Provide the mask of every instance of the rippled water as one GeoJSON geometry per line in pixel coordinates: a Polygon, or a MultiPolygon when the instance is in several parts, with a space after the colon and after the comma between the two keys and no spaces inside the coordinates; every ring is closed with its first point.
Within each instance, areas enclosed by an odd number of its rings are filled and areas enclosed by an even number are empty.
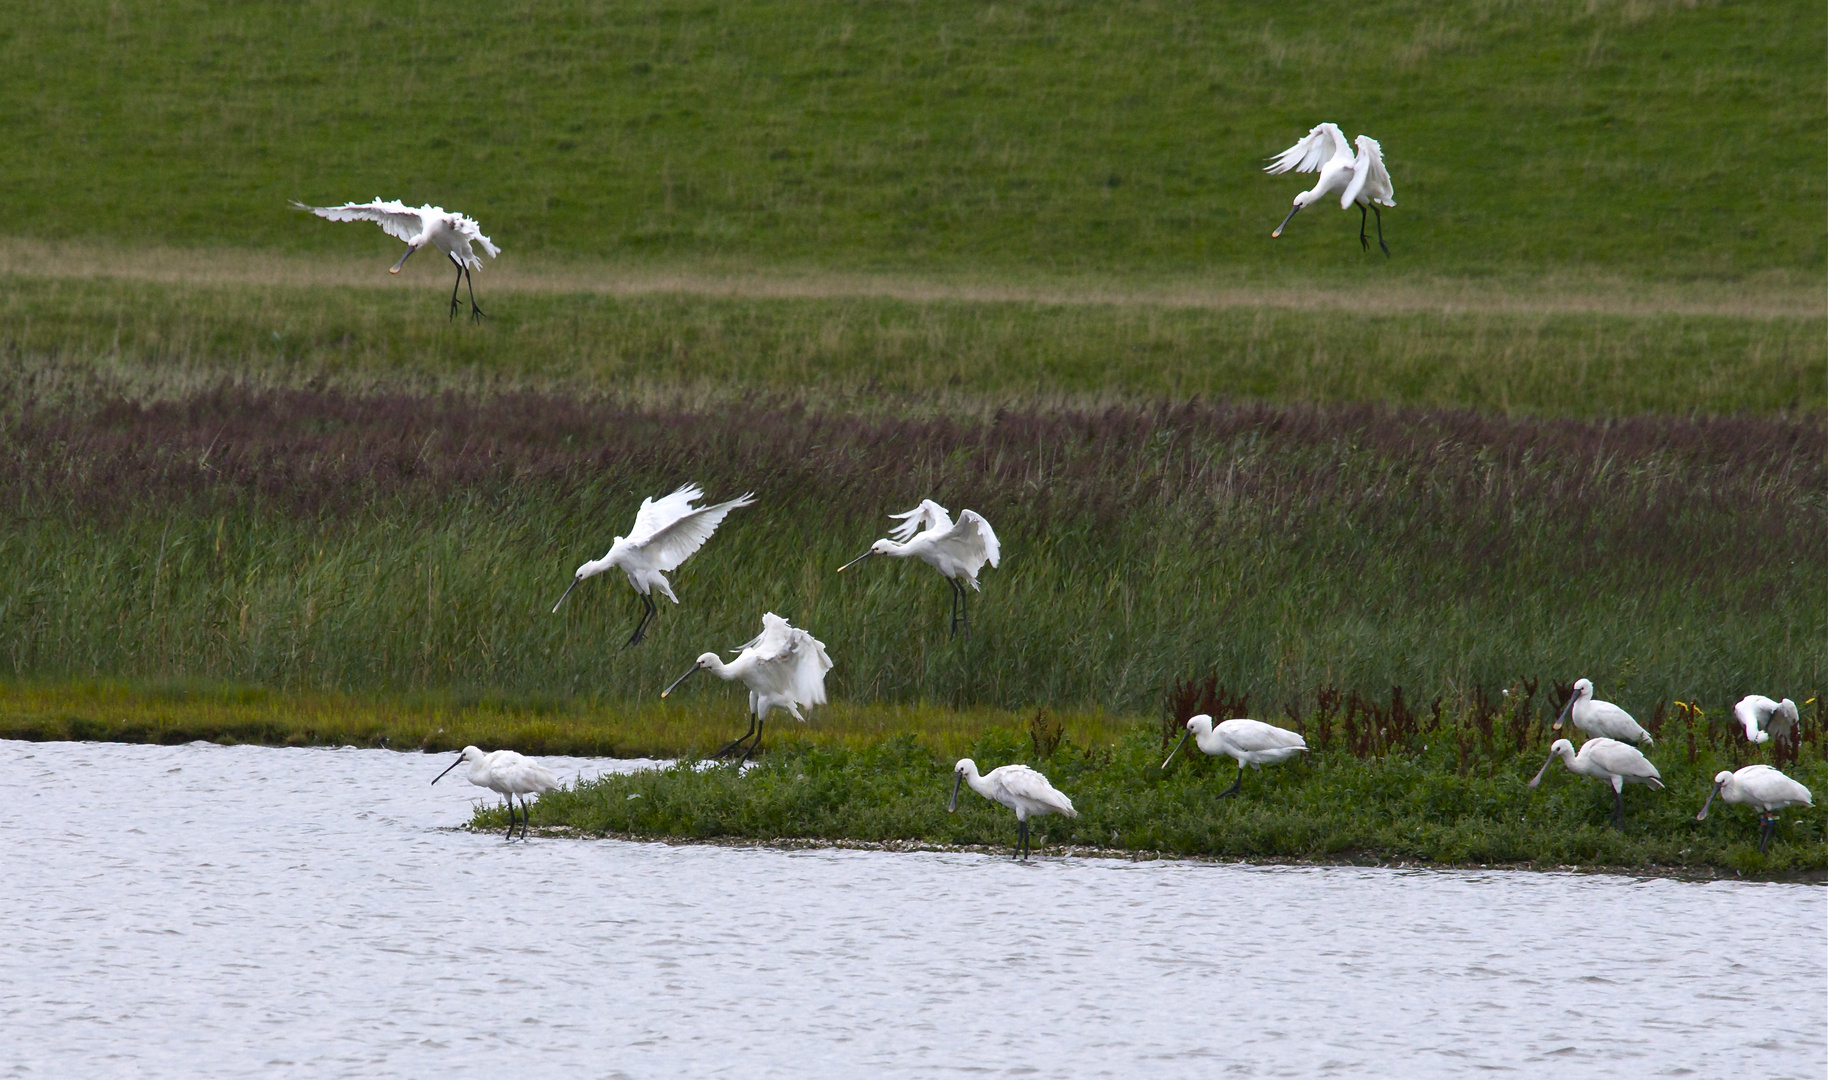
{"type": "MultiPolygon", "coordinates": [[[[0,1076],[811,1076],[991,1074],[1066,1076],[1428,1076],[1508,1071],[1537,1076],[1822,1076],[1827,1055],[1826,891],[1807,885],[1637,881],[1620,877],[1038,859],[1025,867],[985,855],[772,850],[540,839],[524,844],[458,830],[478,793],[456,775],[427,783],[451,759],[382,751],[0,743],[11,811],[0,816],[5,943],[0,956],[0,1076]]],[[[568,777],[631,764],[545,759],[568,777]]]]}

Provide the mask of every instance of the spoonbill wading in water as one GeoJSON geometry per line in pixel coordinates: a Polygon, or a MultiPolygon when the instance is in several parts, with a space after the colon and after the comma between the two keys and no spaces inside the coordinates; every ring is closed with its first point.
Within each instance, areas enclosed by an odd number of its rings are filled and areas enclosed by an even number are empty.
{"type": "Polygon", "coordinates": [[[974,511],[965,508],[955,524],[946,508],[929,498],[908,512],[889,515],[902,523],[891,529],[890,538],[877,539],[867,551],[839,568],[840,573],[871,556],[917,557],[939,571],[952,589],[951,633],[956,634],[962,627],[969,637],[966,585],[978,591],[978,574],[985,562],[996,568],[1000,560],[1000,544],[989,522],[974,511]]]}
{"type": "Polygon", "coordinates": [[[1303,735],[1252,719],[1231,719],[1214,726],[1210,714],[1197,714],[1186,722],[1186,732],[1162,764],[1164,771],[1190,735],[1194,737],[1198,748],[1210,756],[1231,756],[1238,764],[1238,772],[1232,785],[1218,794],[1220,798],[1235,794],[1240,790],[1246,764],[1260,769],[1265,764],[1277,764],[1291,759],[1308,750],[1303,735]]]}
{"type": "Polygon", "coordinates": [[[505,797],[510,811],[510,823],[505,838],[512,839],[515,826],[514,797],[520,795],[522,814],[520,823],[524,840],[527,835],[526,828],[530,815],[526,797],[530,794],[542,794],[559,788],[562,784],[553,773],[538,762],[510,750],[501,750],[485,753],[471,744],[459,752],[456,760],[432,781],[434,785],[454,768],[468,761],[467,779],[474,785],[487,788],[505,797]]]}
{"type": "Polygon", "coordinates": [[[412,208],[397,200],[384,201],[377,199],[366,204],[348,203],[332,207],[316,207],[293,201],[291,205],[326,219],[339,222],[368,221],[379,224],[386,233],[408,244],[407,250],[390,269],[396,275],[411,255],[428,244],[442,251],[456,265],[456,278],[450,303],[450,314],[453,319],[458,309],[458,288],[468,280],[472,319],[477,321],[486,314],[475,303],[471,270],[481,266],[481,259],[473,251],[472,244],[479,244],[492,259],[499,255],[499,249],[489,238],[481,233],[477,222],[463,214],[430,205],[412,208]]]}
{"type": "Polygon", "coordinates": [[[960,785],[967,784],[977,793],[1014,811],[1018,822],[1018,841],[1012,857],[1027,858],[1029,851],[1028,817],[1056,813],[1075,819],[1078,815],[1069,798],[1054,788],[1044,775],[1026,765],[1014,764],[1003,766],[981,776],[973,759],[963,758],[955,764],[955,782],[947,807],[948,812],[955,812],[960,785]]]}
{"type": "Polygon", "coordinates": [[[1291,171],[1320,173],[1314,188],[1295,196],[1292,209],[1271,234],[1278,239],[1296,212],[1337,192],[1342,210],[1357,204],[1361,211],[1361,245],[1368,253],[1370,240],[1366,234],[1366,209],[1377,214],[1378,245],[1389,258],[1389,250],[1381,234],[1381,207],[1394,207],[1393,188],[1382,158],[1379,142],[1363,134],[1356,139],[1357,155],[1353,154],[1339,126],[1326,121],[1312,128],[1307,136],[1274,158],[1264,171],[1275,175],[1291,171]]]}
{"type": "Polygon", "coordinates": [[[1579,678],[1573,685],[1569,699],[1552,725],[1552,730],[1561,731],[1563,720],[1572,718],[1573,725],[1588,735],[1624,742],[1654,745],[1654,741],[1648,732],[1640,726],[1630,714],[1616,704],[1593,699],[1593,684],[1587,678],[1579,678]]]}
{"type": "Polygon", "coordinates": [[[1718,794],[1725,802],[1750,806],[1758,810],[1761,827],[1758,850],[1762,854],[1766,849],[1776,823],[1778,812],[1792,806],[1812,806],[1812,795],[1805,786],[1768,765],[1756,764],[1733,771],[1720,771],[1714,778],[1714,785],[1703,807],[1696,815],[1696,820],[1705,820],[1714,797],[1718,794]]]}
{"type": "Polygon", "coordinates": [[[1537,787],[1551,763],[1558,755],[1571,772],[1608,783],[1615,794],[1614,823],[1622,828],[1624,815],[1622,792],[1625,783],[1647,784],[1655,790],[1663,790],[1660,774],[1654,765],[1636,748],[1610,738],[1596,737],[1587,740],[1576,754],[1569,739],[1559,739],[1554,742],[1542,768],[1528,784],[1531,789],[1537,787]]]}
{"type": "Polygon", "coordinates": [[[660,697],[665,697],[697,670],[708,670],[726,680],[740,680],[749,690],[750,730],[712,756],[721,758],[747,743],[740,760],[748,760],[760,745],[764,718],[772,709],[784,709],[797,720],[805,721],[799,707],[826,703],[823,679],[833,665],[823,644],[806,631],[792,626],[786,620],[771,612],[763,615],[763,632],[742,647],[737,657],[726,665],[713,651],[699,655],[695,665],[666,688],[660,697]]]}
{"type": "Polygon", "coordinates": [[[1796,704],[1789,698],[1776,701],[1762,695],[1753,694],[1742,698],[1734,707],[1734,717],[1744,727],[1747,741],[1762,744],[1786,735],[1797,725],[1799,714],[1796,704]]]}
{"type": "Polygon", "coordinates": [[[692,505],[704,495],[700,488],[690,483],[657,500],[644,498],[628,537],[616,536],[609,551],[600,559],[586,561],[577,568],[572,582],[551,611],[555,613],[579,582],[615,567],[622,570],[643,604],[643,613],[625,648],[643,641],[647,627],[658,610],[650,594],[655,589],[677,605],[678,600],[663,574],[676,569],[711,537],[730,511],[754,503],[753,492],[727,502],[701,507],[692,505]]]}

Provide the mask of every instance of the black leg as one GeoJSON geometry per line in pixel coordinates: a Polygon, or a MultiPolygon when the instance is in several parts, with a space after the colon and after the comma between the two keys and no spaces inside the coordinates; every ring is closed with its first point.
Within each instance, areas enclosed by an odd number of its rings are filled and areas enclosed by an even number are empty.
{"type": "Polygon", "coordinates": [[[739,767],[743,763],[749,761],[760,746],[764,724],[764,720],[758,718],[755,724],[755,737],[746,749],[738,763],[739,767]]]}
{"type": "Polygon", "coordinates": [[[523,841],[527,840],[530,821],[530,805],[526,795],[524,793],[521,797],[522,823],[521,832],[523,841]]]}
{"type": "Polygon", "coordinates": [[[476,304],[473,289],[473,273],[466,267],[463,271],[465,279],[468,284],[469,295],[472,311],[472,322],[479,322],[487,313],[482,311],[476,304]]]}
{"type": "Polygon", "coordinates": [[[1027,828],[1026,821],[1018,819],[1018,836],[1012,854],[1012,860],[1022,859],[1027,828]]]}
{"type": "Polygon", "coordinates": [[[713,755],[713,759],[721,759],[737,747],[743,744],[756,732],[758,722],[756,717],[751,713],[750,720],[750,726],[744,735],[733,741],[713,755]]]}
{"type": "Polygon", "coordinates": [[[505,834],[505,838],[511,840],[515,825],[514,806],[512,796],[507,796],[507,806],[509,810],[510,821],[507,832],[505,834]]]}
{"type": "Polygon", "coordinates": [[[1624,818],[1624,811],[1622,797],[1622,790],[1615,789],[1615,802],[1614,821],[1616,826],[1621,829],[1623,828],[1624,818]]]}
{"type": "Polygon", "coordinates": [[[1241,788],[1242,779],[1244,774],[1244,766],[1240,763],[1237,774],[1232,785],[1220,793],[1217,797],[1222,798],[1238,793],[1241,788]]]}
{"type": "Polygon", "coordinates": [[[625,648],[631,647],[644,640],[645,630],[651,619],[657,613],[657,607],[649,594],[638,594],[643,604],[643,613],[632,635],[625,644],[625,648]]]}
{"type": "Polygon", "coordinates": [[[1367,228],[1368,224],[1367,215],[1367,208],[1366,203],[1359,203],[1361,214],[1361,230],[1360,234],[1361,248],[1367,253],[1369,249],[1369,239],[1367,235],[1367,228]]]}
{"type": "Polygon", "coordinates": [[[1372,209],[1376,217],[1378,240],[1379,246],[1388,259],[1390,257],[1390,253],[1381,231],[1381,211],[1376,205],[1372,205],[1372,209]]]}
{"type": "Polygon", "coordinates": [[[963,583],[954,583],[957,590],[959,609],[959,624],[964,636],[968,639],[970,635],[970,628],[968,610],[968,595],[963,583]]]}
{"type": "Polygon", "coordinates": [[[1762,855],[1766,850],[1775,825],[1775,818],[1768,815],[1764,817],[1760,835],[1759,851],[1762,855]]]}
{"type": "Polygon", "coordinates": [[[460,263],[457,268],[450,305],[450,318],[454,318],[458,308],[458,290],[463,281],[464,273],[463,267],[460,263]]]}

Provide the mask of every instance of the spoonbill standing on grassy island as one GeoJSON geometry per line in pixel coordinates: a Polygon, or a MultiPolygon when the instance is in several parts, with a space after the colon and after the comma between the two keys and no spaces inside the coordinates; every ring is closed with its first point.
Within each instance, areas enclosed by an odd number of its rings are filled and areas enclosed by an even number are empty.
{"type": "Polygon", "coordinates": [[[977,575],[985,562],[996,568],[1000,558],[1000,544],[989,522],[974,511],[965,508],[955,524],[947,509],[929,498],[908,512],[889,515],[902,523],[891,529],[891,538],[877,539],[868,551],[840,567],[838,573],[873,555],[919,558],[939,571],[952,588],[951,632],[956,634],[962,626],[969,635],[965,586],[979,590],[977,575]]]}
{"type": "Polygon", "coordinates": [[[1295,213],[1331,194],[1338,193],[1342,210],[1357,202],[1361,210],[1361,247],[1369,251],[1365,217],[1367,208],[1377,214],[1378,245],[1389,258],[1389,251],[1381,232],[1381,206],[1394,207],[1392,184],[1383,162],[1379,143],[1365,134],[1356,139],[1357,155],[1353,154],[1340,128],[1333,123],[1324,122],[1311,129],[1307,136],[1271,160],[1265,171],[1272,174],[1291,172],[1319,172],[1319,179],[1312,189],[1298,194],[1289,213],[1272,233],[1272,238],[1278,238],[1295,213]]]}
{"type": "Polygon", "coordinates": [[[522,816],[520,823],[524,840],[529,817],[526,796],[555,790],[561,786],[559,779],[549,770],[535,761],[510,750],[501,750],[485,753],[471,744],[458,753],[457,759],[432,781],[434,785],[460,763],[468,762],[467,779],[474,785],[487,788],[505,797],[510,811],[510,823],[506,837],[511,839],[515,828],[514,797],[520,795],[522,816]]]}
{"type": "Polygon", "coordinates": [[[708,540],[731,510],[753,504],[753,492],[723,503],[700,507],[692,505],[704,494],[695,484],[688,484],[657,500],[644,498],[629,536],[615,536],[610,550],[600,559],[586,561],[577,568],[573,581],[551,611],[555,613],[579,582],[614,567],[622,569],[643,603],[643,613],[625,648],[640,643],[657,608],[649,593],[655,588],[677,605],[678,600],[663,574],[675,570],[708,540]]]}
{"type": "Polygon", "coordinates": [[[713,756],[721,758],[754,737],[744,750],[741,760],[748,760],[760,745],[763,721],[770,710],[781,708],[798,720],[805,721],[799,707],[826,703],[823,679],[833,665],[822,643],[805,630],[791,626],[786,620],[771,612],[763,615],[764,632],[744,645],[736,658],[726,665],[713,651],[700,655],[694,665],[662,692],[663,699],[696,670],[709,670],[725,680],[740,680],[749,690],[750,730],[713,756]]]}
{"type": "Polygon", "coordinates": [[[1705,820],[1713,798],[1718,794],[1725,802],[1751,806],[1758,810],[1761,827],[1759,846],[1760,854],[1765,851],[1776,822],[1777,812],[1792,806],[1812,806],[1812,795],[1805,786],[1768,765],[1759,764],[1741,768],[1737,772],[1721,771],[1714,777],[1714,786],[1695,819],[1705,820]]]}
{"type": "Polygon", "coordinates": [[[1303,735],[1252,719],[1232,719],[1214,726],[1210,714],[1197,714],[1186,722],[1186,732],[1162,764],[1164,771],[1189,736],[1193,736],[1199,749],[1207,755],[1232,757],[1238,764],[1238,773],[1232,785],[1219,794],[1220,799],[1240,791],[1245,765],[1260,769],[1265,764],[1277,764],[1295,757],[1308,749],[1303,735]]]}
{"type": "Polygon", "coordinates": [[[1734,717],[1744,727],[1748,741],[1762,744],[1770,741],[1773,737],[1782,738],[1798,723],[1797,705],[1790,699],[1775,701],[1765,696],[1753,694],[1742,698],[1734,707],[1734,717]]]}
{"type": "Polygon", "coordinates": [[[1574,684],[1568,701],[1552,725],[1553,730],[1560,731],[1564,719],[1571,718],[1574,725],[1588,735],[1626,742],[1654,745],[1654,739],[1625,710],[1610,702],[1594,700],[1592,683],[1587,678],[1579,678],[1574,684]]]}
{"type": "Polygon", "coordinates": [[[1663,788],[1659,771],[1637,748],[1607,737],[1595,737],[1587,740],[1576,754],[1569,739],[1559,739],[1554,742],[1542,768],[1527,785],[1532,788],[1538,786],[1550,763],[1559,755],[1570,772],[1609,783],[1615,795],[1614,822],[1622,828],[1623,822],[1622,788],[1625,783],[1647,784],[1657,791],[1663,788]]]}
{"type": "Polygon", "coordinates": [[[478,223],[465,215],[429,205],[412,208],[397,200],[384,201],[377,199],[365,204],[349,203],[332,207],[316,207],[293,201],[291,205],[331,221],[369,221],[379,224],[389,235],[406,243],[407,250],[388,272],[398,274],[409,256],[429,243],[446,254],[457,267],[449,311],[453,319],[458,309],[457,289],[468,278],[473,321],[485,315],[475,303],[471,270],[481,266],[481,260],[472,249],[472,243],[479,244],[492,259],[500,254],[498,247],[480,231],[478,223]]]}
{"type": "Polygon", "coordinates": [[[1069,798],[1054,788],[1044,775],[1025,765],[1013,764],[1000,767],[981,777],[973,759],[963,758],[955,764],[955,783],[947,806],[948,812],[955,812],[960,785],[967,784],[980,795],[1014,810],[1018,821],[1018,840],[1013,857],[1026,859],[1029,851],[1028,818],[1032,815],[1059,814],[1076,819],[1078,815],[1069,798]]]}

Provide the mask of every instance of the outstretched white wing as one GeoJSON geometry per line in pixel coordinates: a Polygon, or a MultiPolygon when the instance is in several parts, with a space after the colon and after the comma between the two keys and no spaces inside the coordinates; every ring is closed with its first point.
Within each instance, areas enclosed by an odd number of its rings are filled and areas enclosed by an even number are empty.
{"type": "Polygon", "coordinates": [[[1000,544],[988,521],[974,511],[967,509],[962,511],[959,521],[934,541],[934,547],[953,560],[963,565],[975,585],[975,575],[987,560],[993,568],[998,564],[1000,557],[1000,544]]]}
{"type": "Polygon", "coordinates": [[[408,207],[398,200],[383,201],[377,199],[368,203],[349,203],[333,207],[314,207],[293,200],[292,206],[309,211],[320,217],[336,222],[370,221],[379,224],[389,235],[409,244],[417,240],[426,227],[420,210],[408,207]]]}
{"type": "Polygon", "coordinates": [[[1272,158],[1264,171],[1275,174],[1291,171],[1302,172],[1316,172],[1336,155],[1347,152],[1348,144],[1338,126],[1329,122],[1324,122],[1311,129],[1307,135],[1293,146],[1272,158]]]}
{"type": "Polygon", "coordinates": [[[1353,178],[1342,195],[1342,208],[1348,208],[1361,197],[1368,202],[1394,207],[1393,188],[1381,155],[1381,148],[1377,141],[1365,135],[1361,135],[1355,140],[1358,152],[1352,164],[1353,178]]]}
{"type": "Polygon", "coordinates": [[[824,676],[833,666],[823,644],[806,631],[792,626],[783,618],[769,611],[763,616],[764,630],[744,651],[753,650],[755,667],[773,694],[786,693],[798,705],[823,704],[827,701],[823,685],[824,676]]]}
{"type": "Polygon", "coordinates": [[[888,515],[893,519],[900,521],[899,525],[892,527],[889,535],[898,542],[906,543],[915,535],[933,528],[950,529],[953,525],[950,514],[943,506],[930,499],[925,499],[914,509],[904,513],[888,515]]]}
{"type": "Polygon", "coordinates": [[[992,774],[1003,790],[1013,797],[1039,805],[1068,817],[1077,817],[1077,813],[1068,797],[1054,788],[1044,775],[1024,765],[1010,765],[994,770],[992,774]]]}
{"type": "MultiPolygon", "coordinates": [[[[491,258],[497,257],[501,251],[487,236],[481,233],[478,223],[466,215],[454,212],[449,214],[453,231],[465,241],[479,244],[491,258]]],[[[470,264],[479,268],[482,261],[471,255],[470,264]]]]}
{"type": "Polygon", "coordinates": [[[753,492],[726,502],[703,507],[692,505],[704,494],[695,484],[689,484],[657,500],[644,498],[628,541],[631,546],[641,549],[660,572],[671,572],[698,550],[708,540],[731,510],[753,504],[753,492]]]}

